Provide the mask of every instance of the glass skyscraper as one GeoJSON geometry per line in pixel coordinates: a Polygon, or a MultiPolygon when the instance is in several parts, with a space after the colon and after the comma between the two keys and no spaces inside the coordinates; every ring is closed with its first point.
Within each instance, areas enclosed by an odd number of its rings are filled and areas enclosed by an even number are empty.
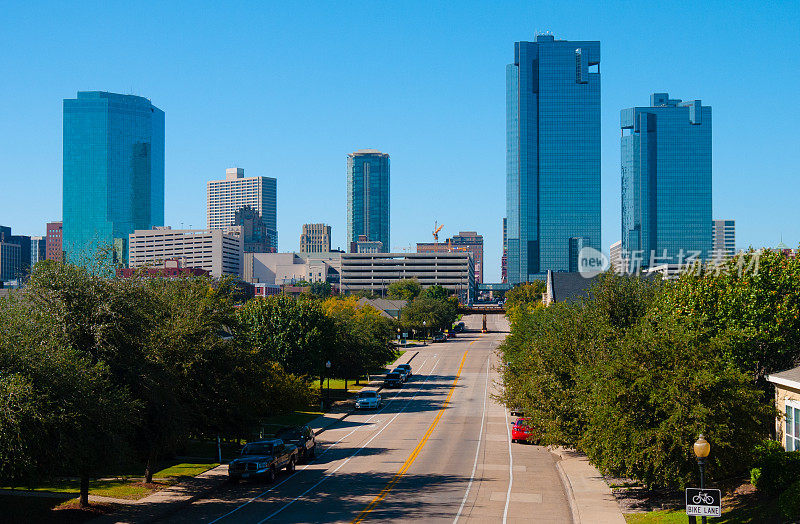
{"type": "Polygon", "coordinates": [[[583,246],[600,249],[600,43],[596,41],[573,41],[557,40],[551,35],[537,35],[534,42],[515,42],[514,62],[506,68],[507,104],[507,281],[511,284],[544,278],[547,271],[577,271],[577,256],[583,246]]]}
{"type": "Polygon", "coordinates": [[[104,92],[78,92],[76,99],[65,99],[63,106],[63,248],[69,259],[75,262],[84,262],[100,249],[113,248],[114,258],[119,262],[127,263],[128,235],[135,230],[162,226],[164,219],[164,113],[145,98],[104,92]]]}
{"type": "Polygon", "coordinates": [[[347,162],[347,233],[350,253],[357,251],[352,247],[363,237],[370,242],[381,241],[383,252],[390,252],[390,162],[389,155],[374,149],[363,149],[348,155],[347,162]]]}
{"type": "Polygon", "coordinates": [[[677,99],[670,99],[668,93],[656,93],[651,96],[650,107],[636,107],[622,110],[620,115],[621,139],[622,239],[623,256],[628,258],[635,271],[636,266],[644,268],[665,264],[683,264],[693,253],[700,258],[707,259],[712,249],[712,107],[702,105],[700,100],[683,102],[677,99]]]}

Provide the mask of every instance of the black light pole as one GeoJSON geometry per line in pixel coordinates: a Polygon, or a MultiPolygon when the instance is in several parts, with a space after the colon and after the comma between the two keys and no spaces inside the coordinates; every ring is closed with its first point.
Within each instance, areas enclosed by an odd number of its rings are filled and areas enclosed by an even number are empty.
{"type": "Polygon", "coordinates": [[[330,408],[330,374],[331,362],[328,360],[326,363],[327,386],[326,401],[329,410],[330,408]]]}
{"type": "MultiPolygon", "coordinates": [[[[710,445],[701,433],[693,446],[693,449],[697,459],[700,472],[700,488],[705,490],[704,481],[704,473],[705,467],[710,450],[710,445]]],[[[702,524],[706,524],[707,520],[706,516],[701,517],[702,524]]]]}

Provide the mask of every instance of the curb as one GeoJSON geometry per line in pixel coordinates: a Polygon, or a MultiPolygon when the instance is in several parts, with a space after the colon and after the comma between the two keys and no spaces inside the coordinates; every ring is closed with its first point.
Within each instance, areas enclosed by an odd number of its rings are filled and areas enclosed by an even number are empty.
{"type": "MultiPolygon", "coordinates": [[[[348,416],[352,414],[356,410],[352,409],[347,411],[337,418],[332,420],[330,424],[317,430],[314,434],[316,437],[325,431],[331,426],[343,420],[348,416]]],[[[419,353],[419,351],[415,351],[414,354],[410,357],[406,363],[410,363],[419,353]]],[[[375,390],[378,392],[382,390],[384,386],[382,385],[375,390]]],[[[400,359],[398,359],[392,364],[394,365],[400,359]]]]}
{"type": "Polygon", "coordinates": [[[560,479],[569,503],[573,524],[581,524],[580,514],[578,510],[572,485],[568,477],[562,468],[561,464],[563,457],[560,453],[554,449],[548,449],[550,453],[557,457],[556,466],[560,479]]]}

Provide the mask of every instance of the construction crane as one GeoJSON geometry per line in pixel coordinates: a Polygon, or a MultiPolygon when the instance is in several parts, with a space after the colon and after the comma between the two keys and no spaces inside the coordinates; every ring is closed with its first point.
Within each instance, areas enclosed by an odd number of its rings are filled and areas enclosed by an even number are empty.
{"type": "Polygon", "coordinates": [[[439,226],[438,222],[435,222],[435,228],[433,232],[434,242],[435,243],[439,242],[438,241],[438,235],[441,230],[442,230],[443,226],[443,224],[439,226]]]}

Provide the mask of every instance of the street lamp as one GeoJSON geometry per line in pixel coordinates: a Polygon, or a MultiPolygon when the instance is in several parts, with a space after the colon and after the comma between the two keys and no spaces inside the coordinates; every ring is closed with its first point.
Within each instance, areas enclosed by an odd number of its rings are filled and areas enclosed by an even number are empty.
{"type": "Polygon", "coordinates": [[[427,336],[426,327],[426,321],[423,320],[423,345],[426,345],[426,334],[427,336]]]}
{"type": "Polygon", "coordinates": [[[327,381],[327,385],[326,402],[328,406],[329,409],[330,407],[330,372],[331,364],[330,360],[328,360],[325,365],[326,369],[327,381]]]}
{"type": "MultiPolygon", "coordinates": [[[[700,473],[700,488],[704,490],[704,473],[705,467],[711,446],[701,433],[693,446],[693,450],[698,462],[700,473]]],[[[705,524],[707,521],[705,516],[702,516],[702,523],[705,524]]]]}

